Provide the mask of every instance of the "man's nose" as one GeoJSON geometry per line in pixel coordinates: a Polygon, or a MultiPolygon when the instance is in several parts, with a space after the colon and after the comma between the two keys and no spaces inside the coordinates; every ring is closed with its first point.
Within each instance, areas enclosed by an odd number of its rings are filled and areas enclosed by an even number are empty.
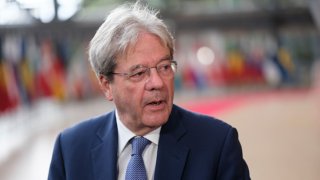
{"type": "Polygon", "coordinates": [[[162,77],[161,77],[156,68],[150,68],[149,72],[149,76],[146,82],[146,89],[148,90],[161,89],[163,86],[164,85],[162,77]]]}

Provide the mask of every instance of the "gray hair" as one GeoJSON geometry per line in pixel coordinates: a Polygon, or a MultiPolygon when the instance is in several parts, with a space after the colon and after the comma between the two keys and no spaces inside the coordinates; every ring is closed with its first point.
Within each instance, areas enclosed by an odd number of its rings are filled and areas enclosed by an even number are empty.
{"type": "Polygon", "coordinates": [[[169,48],[171,57],[173,58],[174,48],[173,38],[167,27],[162,20],[157,17],[159,12],[153,10],[142,4],[139,1],[134,4],[125,4],[118,7],[109,13],[106,19],[99,28],[90,43],[89,48],[89,60],[92,67],[97,76],[104,75],[111,81],[114,79],[111,73],[115,68],[117,64],[117,57],[125,54],[129,45],[134,45],[137,41],[138,35],[143,32],[151,33],[159,37],[163,44],[169,48]]]}

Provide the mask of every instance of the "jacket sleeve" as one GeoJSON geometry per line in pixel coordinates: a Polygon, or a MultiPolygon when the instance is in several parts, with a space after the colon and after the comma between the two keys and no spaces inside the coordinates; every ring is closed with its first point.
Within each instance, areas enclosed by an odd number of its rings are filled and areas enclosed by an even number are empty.
{"type": "Polygon", "coordinates": [[[238,134],[236,129],[232,128],[230,128],[225,139],[224,145],[223,145],[220,158],[217,179],[222,180],[250,180],[249,170],[247,165],[243,157],[241,146],[238,138],[238,134]]]}
{"type": "Polygon", "coordinates": [[[66,179],[65,172],[63,156],[61,148],[61,133],[57,138],[55,143],[54,148],[50,165],[49,169],[48,180],[64,180],[66,179]]]}

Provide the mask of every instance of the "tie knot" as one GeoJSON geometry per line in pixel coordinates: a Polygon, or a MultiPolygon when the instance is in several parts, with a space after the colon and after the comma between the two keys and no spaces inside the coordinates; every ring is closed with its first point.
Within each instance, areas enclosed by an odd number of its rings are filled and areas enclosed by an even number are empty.
{"type": "Polygon", "coordinates": [[[133,137],[131,144],[132,142],[132,155],[137,155],[135,154],[142,155],[142,153],[145,148],[150,142],[149,140],[144,138],[145,137],[135,137],[134,139],[133,137]]]}

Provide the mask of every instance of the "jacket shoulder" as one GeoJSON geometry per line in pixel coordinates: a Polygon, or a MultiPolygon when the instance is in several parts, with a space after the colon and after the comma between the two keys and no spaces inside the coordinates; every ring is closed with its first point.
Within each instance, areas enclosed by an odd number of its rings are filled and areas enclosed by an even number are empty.
{"type": "Polygon", "coordinates": [[[110,113],[100,115],[89,119],[84,120],[73,126],[66,129],[61,133],[61,137],[64,142],[69,143],[76,143],[80,141],[84,142],[86,139],[95,137],[97,132],[102,131],[106,131],[104,130],[110,126],[111,126],[113,118],[114,118],[114,112],[108,112],[110,113]]]}
{"type": "Polygon", "coordinates": [[[188,110],[180,107],[179,106],[175,106],[174,109],[176,115],[182,122],[184,124],[187,126],[190,126],[201,127],[201,129],[209,129],[213,130],[210,128],[226,130],[227,132],[230,128],[234,128],[231,125],[223,121],[212,116],[207,115],[194,112],[188,110]]]}

